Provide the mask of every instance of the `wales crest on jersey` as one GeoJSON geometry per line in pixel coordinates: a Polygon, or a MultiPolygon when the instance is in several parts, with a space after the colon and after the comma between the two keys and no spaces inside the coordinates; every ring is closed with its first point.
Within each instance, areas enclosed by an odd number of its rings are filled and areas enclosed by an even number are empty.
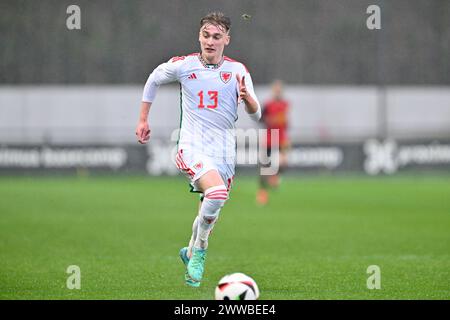
{"type": "Polygon", "coordinates": [[[221,80],[225,83],[228,83],[230,81],[232,74],[232,72],[222,71],[220,72],[220,76],[221,80]]]}

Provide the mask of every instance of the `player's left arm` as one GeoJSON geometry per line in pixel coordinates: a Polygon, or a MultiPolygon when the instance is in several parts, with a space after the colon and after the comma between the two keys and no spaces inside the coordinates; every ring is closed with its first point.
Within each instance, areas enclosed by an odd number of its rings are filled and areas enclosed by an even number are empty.
{"type": "Polygon", "coordinates": [[[261,117],[261,108],[258,100],[254,92],[252,80],[250,74],[246,73],[242,78],[238,73],[236,76],[239,87],[239,91],[238,102],[243,101],[245,104],[245,109],[252,119],[256,121],[259,121],[261,117]]]}

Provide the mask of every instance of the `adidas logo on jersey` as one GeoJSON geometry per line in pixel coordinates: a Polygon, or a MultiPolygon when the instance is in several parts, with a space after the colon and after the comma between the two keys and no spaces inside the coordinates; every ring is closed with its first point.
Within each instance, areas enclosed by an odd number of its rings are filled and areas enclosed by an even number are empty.
{"type": "Polygon", "coordinates": [[[197,74],[193,73],[189,75],[188,79],[190,80],[197,79],[196,75],[197,74]]]}

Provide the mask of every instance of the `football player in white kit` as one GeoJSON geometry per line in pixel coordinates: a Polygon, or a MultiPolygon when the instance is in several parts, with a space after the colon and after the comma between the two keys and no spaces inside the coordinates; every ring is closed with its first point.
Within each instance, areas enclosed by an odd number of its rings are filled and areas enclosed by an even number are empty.
{"type": "Polygon", "coordinates": [[[159,85],[176,81],[181,84],[181,125],[177,153],[174,160],[178,169],[187,175],[190,180],[192,191],[201,192],[201,200],[199,210],[192,227],[192,235],[188,246],[180,249],[180,256],[186,267],[185,280],[188,285],[198,287],[203,277],[209,235],[228,197],[234,174],[236,155],[236,143],[234,131],[238,105],[243,103],[248,114],[257,122],[261,116],[261,109],[254,91],[250,74],[243,64],[223,55],[224,47],[230,43],[230,19],[219,12],[213,12],[201,19],[199,37],[201,52],[183,56],[174,57],[158,66],[150,75],[144,88],[139,121],[136,130],[138,141],[143,144],[150,139],[150,131],[147,118],[159,85]]]}

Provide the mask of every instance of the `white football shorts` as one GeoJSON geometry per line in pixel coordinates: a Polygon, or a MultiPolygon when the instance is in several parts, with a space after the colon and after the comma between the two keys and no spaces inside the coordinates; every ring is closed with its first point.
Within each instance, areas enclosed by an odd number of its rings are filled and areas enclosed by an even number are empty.
{"type": "Polygon", "coordinates": [[[207,172],[211,170],[217,170],[222,178],[229,192],[231,188],[235,172],[235,158],[215,158],[192,150],[184,149],[180,149],[175,156],[175,163],[178,169],[187,176],[190,181],[191,189],[192,192],[201,192],[196,187],[196,181],[207,172]]]}

